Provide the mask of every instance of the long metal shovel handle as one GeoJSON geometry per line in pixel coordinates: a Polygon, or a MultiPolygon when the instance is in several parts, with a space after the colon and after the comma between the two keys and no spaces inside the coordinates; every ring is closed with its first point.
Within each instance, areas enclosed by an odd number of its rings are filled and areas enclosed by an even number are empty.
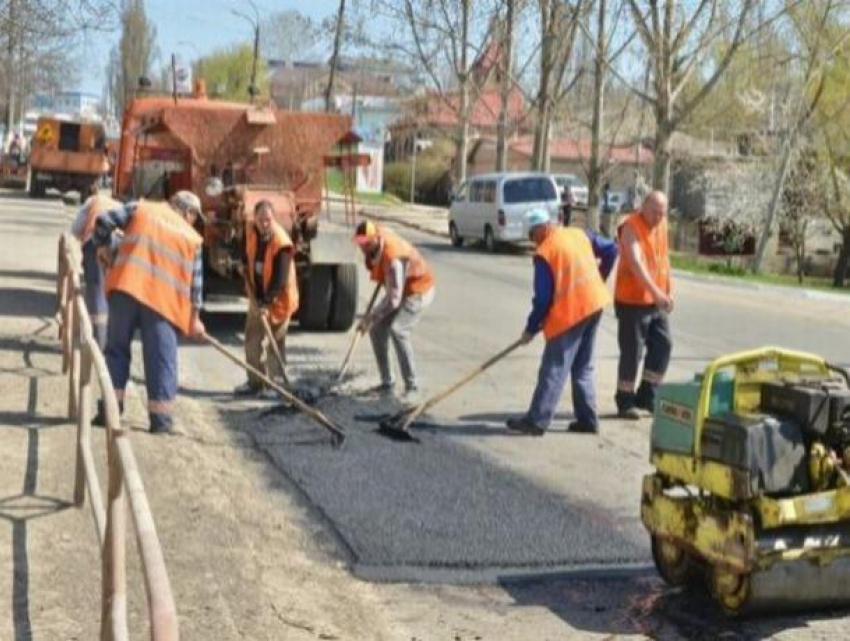
{"type": "MultiPolygon", "coordinates": [[[[353,354],[360,340],[365,333],[358,327],[350,343],[341,366],[337,375],[334,380],[334,384],[339,384],[342,380],[347,370],[353,354]]],[[[382,287],[382,283],[378,283],[375,287],[366,309],[363,315],[368,316],[374,307],[378,294],[382,287]]]]}
{"type": "Polygon", "coordinates": [[[392,419],[396,421],[405,420],[400,427],[400,431],[406,431],[413,422],[426,411],[449,396],[494,365],[509,355],[523,344],[521,339],[514,342],[477,367],[459,380],[445,388],[419,405],[400,412],[392,419]]]}
{"type": "Polygon", "coordinates": [[[203,339],[225,357],[262,380],[267,385],[300,411],[332,433],[336,444],[341,444],[345,438],[345,431],[330,420],[321,412],[309,406],[287,390],[273,381],[262,372],[253,367],[245,361],[234,354],[213,337],[204,333],[203,339]]]}

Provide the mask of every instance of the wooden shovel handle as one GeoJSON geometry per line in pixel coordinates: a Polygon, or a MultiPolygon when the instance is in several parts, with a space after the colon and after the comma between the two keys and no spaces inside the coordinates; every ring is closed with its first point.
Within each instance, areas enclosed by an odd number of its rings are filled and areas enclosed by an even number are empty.
{"type": "Polygon", "coordinates": [[[288,387],[290,387],[290,383],[285,370],[285,363],[282,355],[280,351],[273,331],[267,317],[260,312],[260,318],[265,330],[266,335],[271,345],[272,350],[274,353],[279,365],[284,384],[288,387]]]}
{"type": "MultiPolygon", "coordinates": [[[[339,383],[343,378],[346,372],[352,356],[364,332],[358,327],[350,343],[341,366],[334,382],[339,383]]],[[[364,315],[368,316],[373,308],[378,296],[379,291],[382,287],[382,283],[378,283],[375,287],[366,309],[364,315]]]]}
{"type": "Polygon", "coordinates": [[[397,413],[393,420],[404,420],[400,430],[404,431],[420,416],[426,411],[455,392],[495,364],[503,359],[523,344],[521,339],[514,342],[471,371],[460,379],[442,390],[419,405],[397,413]]]}
{"type": "Polygon", "coordinates": [[[209,334],[204,334],[203,339],[225,357],[262,380],[272,389],[279,393],[282,397],[303,413],[332,433],[338,442],[342,442],[346,436],[343,429],[336,425],[322,413],[306,404],[290,392],[273,381],[264,374],[234,354],[209,334]]]}

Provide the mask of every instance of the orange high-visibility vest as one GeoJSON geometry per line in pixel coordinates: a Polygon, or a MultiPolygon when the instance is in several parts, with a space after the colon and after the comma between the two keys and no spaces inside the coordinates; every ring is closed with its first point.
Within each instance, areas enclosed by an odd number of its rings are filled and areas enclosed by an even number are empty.
{"type": "MultiPolygon", "coordinates": [[[[290,269],[285,286],[272,303],[269,310],[272,322],[278,324],[290,319],[298,309],[299,303],[299,295],[294,259],[290,264],[290,269]]],[[[264,291],[268,292],[271,283],[274,258],[281,249],[293,253],[293,243],[285,230],[277,222],[272,222],[272,235],[265,248],[262,279],[264,291]]],[[[256,291],[254,268],[257,252],[258,236],[254,223],[248,222],[246,249],[249,269],[247,273],[252,291],[256,291]]]]}
{"type": "Polygon", "coordinates": [[[187,335],[190,330],[193,308],[191,298],[191,290],[195,255],[202,244],[202,238],[185,220],[166,203],[140,201],[127,226],[116,257],[108,273],[106,285],[107,295],[113,291],[122,291],[154,310],[187,335]]]}
{"type": "Polygon", "coordinates": [[[432,271],[416,248],[393,232],[383,227],[378,227],[378,234],[382,242],[382,250],[378,261],[373,265],[369,266],[371,280],[380,283],[384,283],[391,262],[396,259],[402,260],[406,266],[405,272],[406,278],[403,292],[405,296],[421,294],[431,289],[434,285],[434,276],[432,271]]]}
{"type": "Polygon", "coordinates": [[[670,274],[668,250],[668,232],[666,218],[662,220],[654,229],[650,229],[640,213],[636,212],[628,216],[618,229],[620,259],[618,266],[615,293],[615,300],[619,303],[639,305],[653,305],[655,301],[651,293],[640,280],[627,257],[623,239],[623,230],[627,225],[632,230],[639,242],[645,265],[652,280],[663,292],[670,294],[670,274]]]}
{"type": "Polygon", "coordinates": [[[80,240],[81,244],[85,244],[89,239],[93,233],[97,217],[104,212],[117,208],[121,206],[120,202],[109,197],[98,195],[93,195],[84,203],[83,207],[87,208],[86,216],[86,220],[80,240]]]}
{"type": "Polygon", "coordinates": [[[544,336],[549,340],[563,333],[598,311],[610,302],[610,296],[599,271],[598,265],[589,239],[583,230],[574,228],[554,228],[537,248],[536,255],[542,258],[550,267],[554,281],[554,290],[552,303],[543,325],[544,336]]]}

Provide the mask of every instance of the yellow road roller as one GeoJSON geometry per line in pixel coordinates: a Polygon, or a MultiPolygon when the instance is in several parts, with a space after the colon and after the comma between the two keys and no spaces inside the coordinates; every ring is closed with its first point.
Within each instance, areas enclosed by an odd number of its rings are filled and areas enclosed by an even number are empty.
{"type": "Polygon", "coordinates": [[[658,389],[651,431],[651,461],[655,471],[643,478],[641,518],[650,535],[654,563],[662,579],[677,587],[694,578],[707,577],[711,591],[723,609],[730,613],[850,604],[850,388],[848,374],[817,355],[769,347],[719,357],[691,381],[665,383],[658,389]]]}

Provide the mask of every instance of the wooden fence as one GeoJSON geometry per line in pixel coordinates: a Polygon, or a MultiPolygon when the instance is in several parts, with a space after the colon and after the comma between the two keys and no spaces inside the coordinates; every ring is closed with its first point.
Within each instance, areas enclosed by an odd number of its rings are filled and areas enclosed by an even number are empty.
{"type": "Polygon", "coordinates": [[[128,639],[126,569],[126,506],[128,502],[140,554],[148,605],[150,636],[154,641],[175,641],[179,638],[178,617],[160,543],[128,433],[121,427],[117,400],[103,355],[93,337],[92,327],[80,286],[80,244],[66,233],[59,239],[57,293],[59,308],[59,337],[62,343],[63,371],[69,378],[68,417],[77,422],[76,470],[74,493],[75,506],[82,507],[88,492],[98,540],[102,566],[101,641],[123,641],[128,639]],[[92,449],[93,383],[99,387],[105,408],[107,455],[107,494],[105,507],[92,449]]]}

